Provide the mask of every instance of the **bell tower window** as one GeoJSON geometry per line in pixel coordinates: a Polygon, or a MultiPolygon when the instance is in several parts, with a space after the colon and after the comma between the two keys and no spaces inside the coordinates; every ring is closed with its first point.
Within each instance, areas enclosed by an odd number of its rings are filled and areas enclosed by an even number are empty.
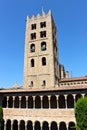
{"type": "Polygon", "coordinates": [[[41,45],[41,51],[45,51],[46,49],[46,42],[42,42],[41,45]]]}
{"type": "Polygon", "coordinates": [[[45,66],[46,64],[46,58],[44,56],[42,59],[42,65],[45,66]]]}
{"type": "Polygon", "coordinates": [[[31,67],[34,67],[34,59],[31,59],[31,67]]]}
{"type": "Polygon", "coordinates": [[[30,47],[30,52],[35,52],[35,44],[31,44],[30,47]]]}
{"type": "Polygon", "coordinates": [[[46,31],[42,31],[41,30],[40,35],[41,38],[46,37],[46,31]]]}
{"type": "Polygon", "coordinates": [[[46,27],[46,22],[41,22],[40,25],[41,29],[42,28],[46,27]]]}
{"type": "Polygon", "coordinates": [[[31,40],[36,39],[36,33],[31,33],[31,40]]]}

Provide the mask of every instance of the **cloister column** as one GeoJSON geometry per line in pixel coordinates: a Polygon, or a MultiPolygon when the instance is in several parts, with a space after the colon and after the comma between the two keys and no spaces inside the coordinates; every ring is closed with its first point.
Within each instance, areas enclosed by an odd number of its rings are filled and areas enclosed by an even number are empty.
{"type": "MultiPolygon", "coordinates": [[[[27,130],[27,121],[25,121],[25,130],[27,130]]],[[[27,100],[27,97],[26,98],[27,100]]]]}
{"type": "Polygon", "coordinates": [[[50,110],[51,106],[50,101],[50,96],[48,96],[49,108],[50,110]]]}
{"type": "Polygon", "coordinates": [[[85,95],[86,94],[82,94],[83,99],[85,95]]]}
{"type": "Polygon", "coordinates": [[[15,96],[13,96],[13,108],[14,108],[15,96]]]}
{"type": "Polygon", "coordinates": [[[59,125],[58,123],[57,126],[58,129],[56,130],[59,130],[59,125]]]}
{"type": "Polygon", "coordinates": [[[57,108],[59,108],[58,100],[59,96],[56,96],[57,104],[57,108]]]}
{"type": "Polygon", "coordinates": [[[6,130],[6,121],[4,121],[4,130],[6,130]]]}
{"type": "Polygon", "coordinates": [[[26,109],[28,109],[28,96],[26,96],[26,109]]]}
{"type": "Polygon", "coordinates": [[[18,119],[18,130],[20,130],[20,121],[18,119]]]}
{"type": "Polygon", "coordinates": [[[49,130],[51,130],[51,123],[48,122],[49,130]]]}
{"type": "Polygon", "coordinates": [[[21,108],[21,96],[19,96],[19,108],[21,108]]]}
{"type": "Polygon", "coordinates": [[[74,103],[75,105],[75,100],[76,94],[73,94],[74,103]]]}
{"type": "Polygon", "coordinates": [[[43,96],[40,96],[41,102],[41,110],[43,107],[43,102],[42,104],[43,96]]]}
{"type": "Polygon", "coordinates": [[[65,99],[65,104],[67,110],[67,95],[64,95],[65,99]]]}
{"type": "Polygon", "coordinates": [[[13,130],[13,121],[11,119],[11,130],[13,130]]]}
{"type": "Polygon", "coordinates": [[[33,96],[33,109],[35,109],[35,96],[33,96]]]}
{"type": "Polygon", "coordinates": [[[9,108],[8,107],[9,96],[7,96],[7,106],[5,107],[9,108]]]}

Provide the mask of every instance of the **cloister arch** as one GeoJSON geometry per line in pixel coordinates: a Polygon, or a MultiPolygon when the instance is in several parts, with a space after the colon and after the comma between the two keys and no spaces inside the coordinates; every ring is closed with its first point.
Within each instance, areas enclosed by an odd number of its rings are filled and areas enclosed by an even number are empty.
{"type": "Polygon", "coordinates": [[[13,129],[11,130],[18,130],[18,122],[19,121],[15,120],[13,122],[13,129]]]}
{"type": "Polygon", "coordinates": [[[8,102],[8,107],[11,108],[13,107],[13,98],[14,97],[10,96],[8,102]]]}
{"type": "Polygon", "coordinates": [[[75,99],[76,103],[78,99],[82,97],[82,95],[81,94],[77,94],[75,97],[75,99]]]}
{"type": "Polygon", "coordinates": [[[50,100],[50,104],[51,108],[57,108],[57,100],[55,95],[51,96],[50,100]]]}
{"type": "Polygon", "coordinates": [[[67,96],[67,108],[74,108],[74,101],[73,94],[72,96],[71,94],[67,96]]]}
{"type": "Polygon", "coordinates": [[[7,97],[5,97],[7,96],[3,97],[2,104],[3,108],[6,108],[7,106],[7,97]]]}
{"type": "Polygon", "coordinates": [[[40,96],[36,96],[35,99],[35,108],[41,108],[41,103],[40,96]]]}
{"type": "Polygon", "coordinates": [[[59,126],[59,130],[67,130],[66,123],[64,122],[60,122],[59,126]]]}
{"type": "Polygon", "coordinates": [[[14,108],[19,108],[19,98],[20,97],[16,96],[14,102],[14,108]]]}
{"type": "Polygon", "coordinates": [[[58,130],[57,123],[53,121],[51,124],[51,130],[58,130]]]}
{"type": "Polygon", "coordinates": [[[26,121],[22,120],[20,122],[20,130],[25,130],[25,122],[26,121]]]}
{"type": "Polygon", "coordinates": [[[27,124],[27,130],[33,130],[33,126],[32,121],[28,121],[27,124]]]}
{"type": "Polygon", "coordinates": [[[33,108],[33,98],[34,97],[30,96],[28,98],[28,108],[33,108]]]}
{"type": "Polygon", "coordinates": [[[41,130],[40,123],[41,122],[37,121],[35,123],[34,130],[41,130]]]}
{"type": "Polygon", "coordinates": [[[49,103],[48,96],[43,96],[43,102],[42,100],[43,108],[49,108],[49,103]]]}
{"type": "Polygon", "coordinates": [[[26,99],[24,95],[21,99],[21,108],[26,108],[26,99]]]}
{"type": "Polygon", "coordinates": [[[48,122],[44,121],[42,125],[42,130],[49,130],[49,126],[48,122]]]}
{"type": "Polygon", "coordinates": [[[58,100],[59,104],[59,108],[66,108],[65,99],[66,98],[62,95],[60,95],[58,100]]]}
{"type": "Polygon", "coordinates": [[[6,123],[6,130],[11,130],[11,120],[8,119],[6,123]]]}
{"type": "Polygon", "coordinates": [[[73,127],[75,127],[75,123],[73,122],[69,122],[68,129],[69,130],[75,130],[77,129],[73,127]]]}

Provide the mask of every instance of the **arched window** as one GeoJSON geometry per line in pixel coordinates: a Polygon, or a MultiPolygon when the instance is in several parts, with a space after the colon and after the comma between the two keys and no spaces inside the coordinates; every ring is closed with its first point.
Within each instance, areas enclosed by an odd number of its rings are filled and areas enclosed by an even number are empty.
{"type": "Polygon", "coordinates": [[[30,47],[30,52],[35,52],[35,44],[31,44],[30,47]]]}
{"type": "Polygon", "coordinates": [[[42,65],[45,66],[46,64],[46,58],[44,56],[42,59],[42,65]]]}
{"type": "Polygon", "coordinates": [[[41,42],[41,51],[45,51],[46,49],[46,42],[41,42]]]}
{"type": "Polygon", "coordinates": [[[34,59],[31,59],[31,67],[34,67],[34,59]]]}
{"type": "Polygon", "coordinates": [[[42,86],[46,86],[46,81],[44,79],[43,82],[42,86]]]}

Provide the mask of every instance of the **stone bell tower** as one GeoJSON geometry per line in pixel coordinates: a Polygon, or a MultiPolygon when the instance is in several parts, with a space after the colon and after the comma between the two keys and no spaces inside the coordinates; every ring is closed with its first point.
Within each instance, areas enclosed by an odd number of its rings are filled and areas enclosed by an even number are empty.
{"type": "Polygon", "coordinates": [[[31,18],[27,17],[26,26],[25,44],[24,61],[24,88],[31,89],[41,89],[54,88],[58,84],[59,76],[59,69],[58,52],[58,46],[56,34],[56,28],[51,11],[49,10],[50,11],[46,14],[42,9],[42,15],[38,14],[37,16],[32,16],[31,18]]]}

